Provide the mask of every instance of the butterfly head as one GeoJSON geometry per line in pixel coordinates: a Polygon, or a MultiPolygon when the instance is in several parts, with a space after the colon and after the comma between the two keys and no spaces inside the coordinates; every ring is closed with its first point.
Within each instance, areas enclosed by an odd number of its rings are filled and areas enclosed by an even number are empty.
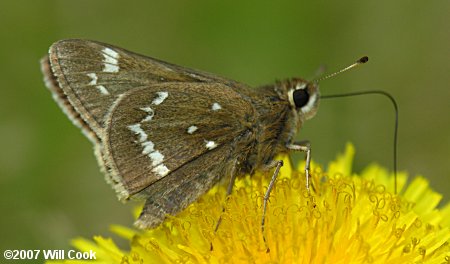
{"type": "Polygon", "coordinates": [[[319,105],[319,97],[320,97],[318,84],[314,82],[309,82],[302,79],[294,79],[290,80],[287,91],[287,96],[290,104],[292,108],[296,110],[299,115],[302,119],[306,120],[310,119],[315,116],[319,105]]]}

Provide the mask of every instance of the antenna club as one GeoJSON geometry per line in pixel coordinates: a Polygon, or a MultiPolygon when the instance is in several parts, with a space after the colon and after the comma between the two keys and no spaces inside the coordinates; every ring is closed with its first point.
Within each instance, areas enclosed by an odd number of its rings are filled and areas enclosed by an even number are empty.
{"type": "Polygon", "coordinates": [[[368,62],[369,59],[368,56],[365,56],[361,58],[356,62],[359,63],[364,63],[368,62]]]}

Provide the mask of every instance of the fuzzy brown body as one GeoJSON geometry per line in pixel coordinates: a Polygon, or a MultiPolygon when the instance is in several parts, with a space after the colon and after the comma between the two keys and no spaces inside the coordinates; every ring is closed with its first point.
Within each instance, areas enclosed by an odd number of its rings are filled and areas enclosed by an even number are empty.
{"type": "MultiPolygon", "coordinates": [[[[252,124],[235,143],[237,152],[234,154],[238,157],[242,155],[239,161],[241,165],[239,172],[240,174],[247,173],[251,173],[262,166],[269,164],[273,159],[276,154],[287,151],[286,146],[292,139],[293,131],[296,131],[298,126],[298,120],[290,107],[287,98],[282,98],[282,93],[278,94],[276,91],[283,87],[283,83],[278,83],[280,84],[252,89],[253,96],[249,96],[250,104],[254,107],[254,112],[249,118],[248,124],[252,124]]],[[[244,94],[247,92],[242,89],[240,93],[244,94]]]]}
{"type": "MultiPolygon", "coordinates": [[[[306,88],[308,83],[300,78],[254,89],[240,83],[203,72],[185,68],[140,55],[106,44],[83,40],[63,40],[52,45],[48,56],[42,59],[42,67],[47,86],[60,106],[69,117],[88,137],[94,144],[96,156],[108,182],[114,187],[120,200],[134,198],[147,200],[136,225],[144,228],[153,227],[161,223],[167,214],[175,214],[185,208],[222,179],[226,180],[235,174],[251,173],[256,169],[270,164],[277,153],[284,152],[304,120],[304,116],[292,103],[293,90],[306,88]]],[[[316,87],[307,87],[315,92],[316,87]]]]}

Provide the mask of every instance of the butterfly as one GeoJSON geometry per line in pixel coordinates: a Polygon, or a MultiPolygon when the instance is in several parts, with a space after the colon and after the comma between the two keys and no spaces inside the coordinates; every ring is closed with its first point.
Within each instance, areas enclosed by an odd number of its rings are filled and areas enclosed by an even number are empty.
{"type": "MultiPolygon", "coordinates": [[[[320,95],[317,82],[309,82],[300,78],[292,78],[256,88],[216,75],[171,64],[157,59],[144,56],[110,45],[90,40],[70,39],[56,42],[50,47],[48,55],[41,60],[41,66],[45,81],[55,100],[72,122],[81,129],[94,145],[94,151],[101,169],[116,192],[119,200],[125,201],[130,199],[145,200],[145,204],[135,224],[141,228],[152,228],[162,223],[167,215],[175,215],[194,201],[216,184],[228,182],[227,194],[231,193],[236,176],[251,173],[258,169],[276,168],[264,199],[264,215],[271,190],[282,165],[282,161],[274,160],[277,154],[292,151],[302,151],[306,153],[306,183],[309,191],[310,144],[306,141],[295,143],[294,138],[303,123],[314,116],[318,108],[320,95]]],[[[364,63],[368,59],[364,57],[356,63],[364,63]]]]}

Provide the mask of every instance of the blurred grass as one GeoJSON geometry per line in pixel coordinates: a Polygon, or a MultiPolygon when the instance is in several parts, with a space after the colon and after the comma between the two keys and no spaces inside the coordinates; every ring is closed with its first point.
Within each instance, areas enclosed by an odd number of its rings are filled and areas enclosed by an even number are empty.
{"type": "MultiPolygon", "coordinates": [[[[181,65],[205,70],[256,86],[291,76],[312,77],[321,64],[328,64],[328,72],[341,68],[363,55],[370,56],[370,62],[363,67],[321,83],[322,94],[367,89],[385,89],[396,97],[400,106],[399,167],[412,175],[423,174],[431,180],[431,186],[449,198],[450,124],[449,120],[450,44],[450,2],[436,1],[421,5],[402,0],[329,2],[321,1],[170,1],[133,1],[126,4],[109,1],[28,1],[0,1],[0,81],[3,94],[0,98],[0,151],[1,230],[0,249],[67,249],[69,239],[79,235],[90,237],[96,234],[105,234],[109,223],[130,224],[130,207],[119,203],[98,169],[90,144],[59,110],[43,84],[38,62],[53,41],[65,38],[82,38],[98,40],[181,65]]],[[[356,171],[374,161],[391,168],[393,110],[387,100],[377,96],[369,97],[322,101],[318,116],[306,124],[298,137],[312,141],[314,159],[325,165],[350,140],[356,145],[356,171]]]]}

